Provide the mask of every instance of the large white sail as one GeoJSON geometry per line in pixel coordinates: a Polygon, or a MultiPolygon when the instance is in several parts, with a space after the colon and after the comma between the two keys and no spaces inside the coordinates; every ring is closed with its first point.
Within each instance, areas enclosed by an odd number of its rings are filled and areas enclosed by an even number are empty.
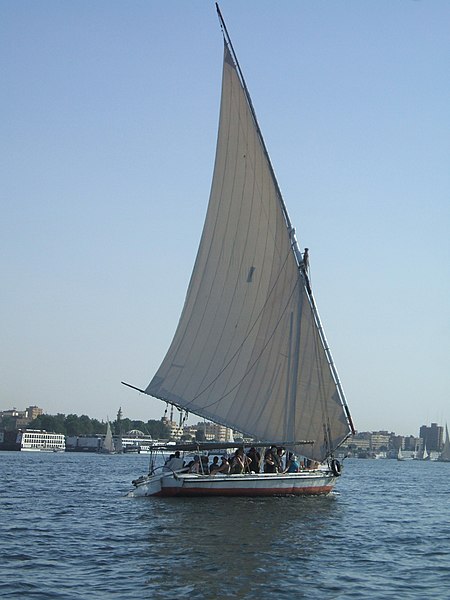
{"type": "Polygon", "coordinates": [[[165,358],[145,392],[202,416],[262,440],[316,440],[313,446],[304,448],[304,453],[317,460],[323,460],[349,435],[350,427],[319,331],[309,295],[293,249],[293,241],[277,184],[247,94],[227,45],[225,45],[220,121],[213,179],[207,214],[199,249],[180,320],[173,340],[165,358]]]}

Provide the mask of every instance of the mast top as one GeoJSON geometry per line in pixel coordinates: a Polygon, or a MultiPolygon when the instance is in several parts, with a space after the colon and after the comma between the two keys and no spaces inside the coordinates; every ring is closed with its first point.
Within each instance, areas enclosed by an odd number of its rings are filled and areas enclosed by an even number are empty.
{"type": "Polygon", "coordinates": [[[258,134],[269,168],[274,184],[288,230],[291,231],[293,228],[281,191],[267,148],[256,114],[247,85],[233,46],[223,17],[219,7],[218,2],[216,2],[216,8],[225,43],[229,50],[236,67],[236,70],[240,79],[258,134]]]}

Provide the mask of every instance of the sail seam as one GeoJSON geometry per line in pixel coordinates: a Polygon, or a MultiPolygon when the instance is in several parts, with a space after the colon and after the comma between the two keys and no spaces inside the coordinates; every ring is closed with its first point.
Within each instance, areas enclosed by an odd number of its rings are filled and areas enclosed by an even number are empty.
{"type": "MultiPolygon", "coordinates": [[[[290,295],[289,294],[288,300],[279,318],[276,323],[271,334],[264,345],[262,349],[255,359],[251,366],[247,370],[238,382],[228,391],[219,398],[213,402],[209,404],[204,406],[203,408],[209,408],[212,406],[217,404],[230,394],[237,388],[241,385],[242,382],[248,375],[259,361],[260,358],[269,344],[275,333],[289,305],[294,292],[298,285],[299,280],[298,278],[295,284],[290,295]]],[[[209,385],[213,384],[227,367],[230,363],[232,359],[217,376],[213,382],[209,385]]],[[[205,389],[195,398],[191,402],[185,405],[187,406],[207,390],[205,389]]],[[[245,343],[245,339],[243,344],[245,343]]]]}
{"type": "MultiPolygon", "coordinates": [[[[290,251],[286,256],[286,257],[275,281],[262,307],[252,325],[248,331],[242,342],[229,360],[212,381],[202,390],[193,397],[185,406],[186,408],[191,405],[213,385],[233,361],[243,347],[251,332],[259,321],[270,298],[277,285],[279,279],[284,269],[286,263],[290,255],[290,251]]],[[[231,393],[229,392],[218,400],[203,408],[206,408],[215,404],[231,393]]],[[[297,279],[289,298],[289,302],[292,295],[300,279],[297,279]]],[[[286,310],[287,304],[281,315],[282,316],[286,310]]],[[[270,341],[270,337],[268,341],[270,341]]]]}

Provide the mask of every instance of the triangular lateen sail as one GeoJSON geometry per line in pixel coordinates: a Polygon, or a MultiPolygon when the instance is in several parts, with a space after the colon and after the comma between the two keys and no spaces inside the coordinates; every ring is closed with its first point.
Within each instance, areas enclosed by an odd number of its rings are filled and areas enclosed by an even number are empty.
{"type": "Polygon", "coordinates": [[[113,453],[115,450],[114,442],[112,434],[111,426],[109,421],[107,421],[107,429],[105,437],[103,441],[102,448],[102,452],[107,453],[113,453]]]}
{"type": "Polygon", "coordinates": [[[278,188],[245,89],[227,45],[225,45],[220,121],[213,179],[208,209],[199,249],[180,320],[171,345],[160,367],[145,392],[211,420],[259,439],[315,440],[315,444],[303,450],[311,458],[322,461],[349,435],[350,427],[320,335],[309,295],[299,269],[298,258],[294,255],[292,234],[287,225],[278,188]]]}
{"type": "Polygon", "coordinates": [[[443,449],[440,456],[440,460],[443,462],[450,462],[450,440],[449,436],[448,427],[446,423],[445,430],[445,437],[443,449]]]}

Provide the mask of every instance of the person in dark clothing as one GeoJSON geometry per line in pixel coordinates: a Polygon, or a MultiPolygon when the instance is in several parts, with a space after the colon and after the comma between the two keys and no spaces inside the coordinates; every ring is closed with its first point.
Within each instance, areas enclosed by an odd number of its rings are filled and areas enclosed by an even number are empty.
{"type": "Polygon", "coordinates": [[[256,449],[255,447],[251,447],[248,453],[247,452],[247,456],[249,460],[249,466],[250,472],[259,473],[260,471],[260,458],[261,458],[259,453],[256,449]]]}
{"type": "Polygon", "coordinates": [[[244,453],[243,448],[238,448],[236,451],[231,463],[231,469],[230,474],[242,474],[249,471],[249,461],[248,457],[244,453]]]}
{"type": "Polygon", "coordinates": [[[277,472],[283,472],[283,460],[284,450],[282,447],[278,447],[275,454],[274,455],[274,461],[276,466],[277,472]]]}
{"type": "Polygon", "coordinates": [[[266,451],[264,458],[264,473],[277,473],[276,454],[276,446],[272,446],[271,448],[266,451]]]}

